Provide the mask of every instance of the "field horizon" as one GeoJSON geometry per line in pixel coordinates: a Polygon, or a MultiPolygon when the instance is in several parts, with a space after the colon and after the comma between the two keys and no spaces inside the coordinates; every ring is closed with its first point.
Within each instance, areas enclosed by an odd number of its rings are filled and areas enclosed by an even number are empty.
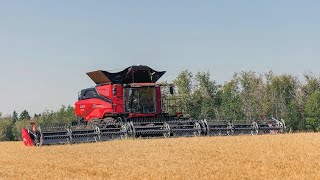
{"type": "Polygon", "coordinates": [[[22,142],[0,142],[0,179],[39,179],[153,179],[320,179],[320,133],[298,133],[296,134],[262,135],[254,136],[232,136],[180,138],[158,139],[132,139],[94,143],[32,147],[25,147],[22,142]]]}

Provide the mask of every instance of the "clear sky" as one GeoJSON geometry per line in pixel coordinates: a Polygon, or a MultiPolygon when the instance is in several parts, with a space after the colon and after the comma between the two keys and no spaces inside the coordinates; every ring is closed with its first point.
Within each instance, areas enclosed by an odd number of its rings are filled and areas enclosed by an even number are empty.
{"type": "Polygon", "coordinates": [[[72,105],[76,101],[78,91],[83,88],[90,87],[94,85],[85,73],[96,69],[111,70],[121,70],[130,65],[142,64],[150,66],[156,70],[167,70],[167,74],[161,80],[171,81],[182,69],[189,69],[193,72],[202,71],[210,71],[212,78],[221,83],[231,78],[234,72],[238,72],[242,70],[254,70],[258,72],[265,72],[272,70],[276,73],[292,73],[299,76],[308,71],[319,72],[320,64],[320,1],[298,0],[268,0],[264,1],[254,0],[215,0],[204,1],[172,0],[151,1],[147,0],[127,1],[83,1],[77,0],[71,1],[30,1],[0,0],[0,112],[11,113],[15,108],[19,113],[25,108],[33,113],[51,109],[55,110],[63,104],[72,105]]]}

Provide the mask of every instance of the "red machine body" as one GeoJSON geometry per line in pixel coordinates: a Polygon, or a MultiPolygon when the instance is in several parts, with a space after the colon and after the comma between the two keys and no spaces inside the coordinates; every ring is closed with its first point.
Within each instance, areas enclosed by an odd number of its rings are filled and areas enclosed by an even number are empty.
{"type": "Polygon", "coordinates": [[[25,146],[34,146],[34,142],[30,136],[28,129],[24,128],[23,128],[21,132],[21,137],[23,142],[25,146]]]}
{"type": "Polygon", "coordinates": [[[123,118],[142,117],[148,117],[157,116],[163,113],[162,108],[161,85],[155,83],[166,71],[158,72],[146,66],[132,66],[120,72],[116,73],[112,73],[101,70],[87,73],[88,76],[96,83],[96,87],[82,90],[79,94],[78,100],[75,104],[75,112],[78,118],[83,121],[87,122],[93,119],[104,119],[110,117],[115,119],[119,117],[123,118]]]}
{"type": "Polygon", "coordinates": [[[160,85],[153,83],[131,83],[133,84],[126,85],[126,87],[120,84],[112,84],[100,85],[86,91],[82,92],[83,94],[92,92],[96,93],[96,97],[92,96],[88,99],[79,97],[79,101],[75,102],[75,112],[77,116],[82,118],[87,121],[94,119],[102,119],[108,117],[113,117],[126,116],[130,117],[151,116],[155,116],[162,113],[162,101],[160,85]],[[150,98],[154,98],[153,105],[151,105],[155,107],[153,111],[129,111],[126,107],[126,102],[128,105],[128,94],[125,92],[132,89],[132,88],[139,89],[147,88],[151,90],[150,98]]]}

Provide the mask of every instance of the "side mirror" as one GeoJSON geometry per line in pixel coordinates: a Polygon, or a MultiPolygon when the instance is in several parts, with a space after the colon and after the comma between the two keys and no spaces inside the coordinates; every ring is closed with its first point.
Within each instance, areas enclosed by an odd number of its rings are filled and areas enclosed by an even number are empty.
{"type": "Polygon", "coordinates": [[[169,90],[171,95],[175,94],[174,93],[174,87],[172,86],[170,86],[169,90]]]}
{"type": "Polygon", "coordinates": [[[113,85],[113,96],[116,96],[117,94],[117,86],[115,85],[113,85]]]}

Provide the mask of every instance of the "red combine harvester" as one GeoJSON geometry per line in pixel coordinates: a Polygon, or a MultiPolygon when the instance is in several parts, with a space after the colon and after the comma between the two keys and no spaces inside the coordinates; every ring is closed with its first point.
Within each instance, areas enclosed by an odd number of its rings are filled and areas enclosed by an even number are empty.
{"type": "MultiPolygon", "coordinates": [[[[229,121],[213,121],[191,119],[183,117],[182,112],[168,113],[170,106],[169,100],[164,100],[161,88],[165,87],[170,89],[170,94],[173,94],[173,86],[159,84],[155,83],[164,75],[165,71],[156,71],[147,66],[130,66],[119,73],[112,73],[102,70],[86,73],[97,85],[93,88],[82,89],[79,95],[78,100],[75,104],[75,112],[77,116],[77,122],[69,126],[63,126],[37,127],[34,123],[28,128],[22,128],[22,137],[24,144],[28,146],[58,144],[102,141],[130,137],[150,137],[161,136],[165,137],[176,136],[224,135],[269,133],[276,132],[282,132],[285,127],[284,122],[273,119],[267,121],[257,122],[249,122],[233,123],[229,121]]],[[[175,105],[178,103],[170,103],[175,105]]]]}

